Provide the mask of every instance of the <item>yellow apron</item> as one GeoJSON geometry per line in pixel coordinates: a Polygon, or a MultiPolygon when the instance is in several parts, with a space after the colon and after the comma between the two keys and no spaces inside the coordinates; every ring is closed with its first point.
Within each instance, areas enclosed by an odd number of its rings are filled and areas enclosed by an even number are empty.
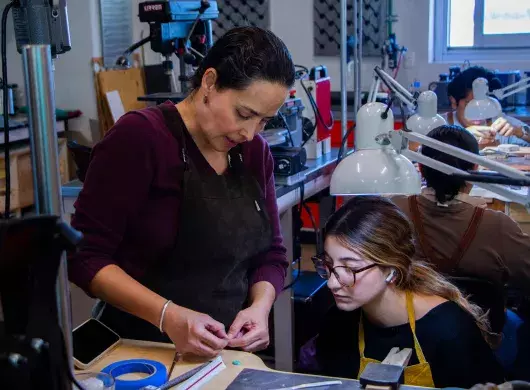
{"type": "MultiPolygon", "coordinates": [[[[419,363],[414,365],[405,367],[404,374],[405,385],[410,385],[426,387],[435,387],[431,371],[429,364],[426,360],[416,336],[415,328],[415,316],[413,304],[413,294],[407,291],[406,296],[408,317],[414,340],[414,346],[419,363]]],[[[359,325],[358,341],[359,345],[360,363],[358,379],[366,367],[368,363],[381,363],[381,362],[364,356],[365,344],[363,323],[361,314],[359,325]]]]}

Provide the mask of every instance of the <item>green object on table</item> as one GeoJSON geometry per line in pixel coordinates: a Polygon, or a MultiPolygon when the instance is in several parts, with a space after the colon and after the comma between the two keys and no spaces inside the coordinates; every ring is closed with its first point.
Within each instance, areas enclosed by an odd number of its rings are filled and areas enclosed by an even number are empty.
{"type": "MultiPolygon", "coordinates": [[[[82,114],[81,111],[77,110],[71,110],[57,109],[56,108],[55,113],[57,120],[64,120],[74,118],[79,116],[82,114]]],[[[28,107],[26,106],[22,106],[24,107],[20,107],[18,111],[23,114],[28,114],[28,107]]]]}
{"type": "Polygon", "coordinates": [[[234,360],[232,363],[232,364],[237,366],[242,364],[241,363],[239,360],[234,360]]]}

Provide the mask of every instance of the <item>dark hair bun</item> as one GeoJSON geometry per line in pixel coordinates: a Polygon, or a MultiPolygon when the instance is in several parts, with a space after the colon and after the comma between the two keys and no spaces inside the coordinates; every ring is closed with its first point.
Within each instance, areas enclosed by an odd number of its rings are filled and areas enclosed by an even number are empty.
{"type": "Polygon", "coordinates": [[[489,91],[492,92],[495,90],[503,88],[503,85],[500,79],[493,74],[492,73],[492,77],[487,78],[489,86],[489,91]]]}

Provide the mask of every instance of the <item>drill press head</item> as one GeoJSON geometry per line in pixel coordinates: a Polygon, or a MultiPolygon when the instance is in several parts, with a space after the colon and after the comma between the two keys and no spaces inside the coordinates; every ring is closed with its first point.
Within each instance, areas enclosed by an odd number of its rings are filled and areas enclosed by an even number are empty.
{"type": "Polygon", "coordinates": [[[139,4],[139,17],[141,22],[149,23],[150,27],[151,45],[151,49],[163,55],[183,54],[190,43],[195,50],[200,51],[201,49],[200,44],[205,42],[211,34],[210,22],[219,16],[217,1],[180,1],[171,0],[167,1],[147,1],[139,4]]]}

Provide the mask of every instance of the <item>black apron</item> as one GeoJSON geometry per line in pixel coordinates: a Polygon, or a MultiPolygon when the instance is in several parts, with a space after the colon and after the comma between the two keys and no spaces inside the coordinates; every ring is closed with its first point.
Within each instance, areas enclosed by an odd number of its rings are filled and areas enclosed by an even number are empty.
{"type": "MultiPolygon", "coordinates": [[[[262,191],[257,182],[244,167],[241,144],[228,152],[228,171],[223,175],[199,172],[187,152],[186,140],[193,142],[188,134],[184,134],[185,125],[175,107],[163,104],[157,107],[163,112],[168,127],[180,145],[184,166],[178,231],[175,246],[171,253],[153,264],[139,281],[150,289],[180,306],[206,314],[225,325],[227,332],[238,312],[245,308],[249,287],[249,272],[259,264],[253,264],[253,259],[270,248],[272,240],[272,233],[262,191]]],[[[153,325],[107,304],[100,319],[124,338],[168,342],[169,338],[153,325]]]]}

